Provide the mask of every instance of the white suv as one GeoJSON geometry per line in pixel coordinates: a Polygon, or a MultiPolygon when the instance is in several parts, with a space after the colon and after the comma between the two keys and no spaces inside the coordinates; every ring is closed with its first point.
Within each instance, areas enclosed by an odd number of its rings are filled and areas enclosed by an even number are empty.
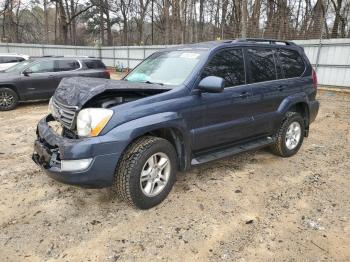
{"type": "Polygon", "coordinates": [[[10,53],[0,53],[0,71],[1,71],[5,70],[18,63],[29,59],[29,56],[25,55],[10,53]]]}

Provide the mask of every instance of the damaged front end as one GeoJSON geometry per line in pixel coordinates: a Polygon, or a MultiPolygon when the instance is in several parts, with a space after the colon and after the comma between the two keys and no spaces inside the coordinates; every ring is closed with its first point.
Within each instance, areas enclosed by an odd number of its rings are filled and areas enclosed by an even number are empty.
{"type": "Polygon", "coordinates": [[[34,145],[33,161],[41,167],[47,174],[55,179],[66,183],[94,187],[111,186],[114,173],[118,159],[126,145],[128,141],[115,141],[115,137],[109,139],[108,135],[98,136],[102,130],[110,120],[114,112],[113,107],[167,91],[169,89],[154,85],[150,85],[145,89],[145,84],[99,79],[72,78],[63,80],[50,101],[49,106],[50,114],[39,121],[37,128],[37,138],[34,145]]]}
{"type": "Polygon", "coordinates": [[[103,79],[87,78],[69,78],[63,80],[50,101],[49,109],[54,119],[62,124],[62,136],[73,139],[98,135],[101,131],[104,123],[105,125],[113,114],[113,107],[165,92],[170,88],[155,84],[149,84],[125,81],[116,81],[103,79]]]}

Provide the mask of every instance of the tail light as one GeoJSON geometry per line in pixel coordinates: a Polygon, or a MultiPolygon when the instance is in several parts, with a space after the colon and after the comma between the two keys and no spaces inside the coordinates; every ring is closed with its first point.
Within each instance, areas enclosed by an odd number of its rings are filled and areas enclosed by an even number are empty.
{"type": "Polygon", "coordinates": [[[106,77],[107,75],[109,79],[110,77],[110,72],[107,68],[105,71],[106,77]]]}
{"type": "Polygon", "coordinates": [[[317,76],[315,71],[313,68],[312,73],[312,80],[313,86],[316,90],[317,88],[317,76]]]}

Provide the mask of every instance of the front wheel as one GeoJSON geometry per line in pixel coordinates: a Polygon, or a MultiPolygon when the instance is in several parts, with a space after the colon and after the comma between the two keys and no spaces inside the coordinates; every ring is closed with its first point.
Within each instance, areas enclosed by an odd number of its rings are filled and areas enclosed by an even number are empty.
{"type": "Polygon", "coordinates": [[[286,116],[279,129],[276,135],[276,140],[275,144],[271,146],[272,151],[277,155],[284,157],[288,157],[292,156],[297,153],[301,146],[302,145],[305,131],[305,126],[303,118],[299,113],[295,112],[287,112],[286,116]]]}
{"type": "Polygon", "coordinates": [[[119,197],[123,200],[127,201],[128,203],[141,209],[148,209],[161,203],[167,196],[171,190],[175,180],[177,168],[177,156],[174,148],[170,142],[164,139],[158,137],[146,136],[137,140],[130,146],[123,155],[116,170],[115,177],[115,186],[119,197]]]}
{"type": "Polygon", "coordinates": [[[9,88],[0,88],[0,111],[6,111],[14,109],[17,106],[18,102],[18,96],[16,92],[9,88]]]}

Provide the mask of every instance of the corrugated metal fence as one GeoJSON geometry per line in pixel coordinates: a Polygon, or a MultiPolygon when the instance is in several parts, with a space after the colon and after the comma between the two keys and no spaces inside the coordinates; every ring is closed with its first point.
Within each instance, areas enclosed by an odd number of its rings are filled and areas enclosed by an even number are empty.
{"type": "MultiPolygon", "coordinates": [[[[125,68],[132,68],[149,55],[158,50],[166,48],[168,46],[124,46],[102,47],[70,46],[47,45],[27,44],[0,44],[0,53],[15,53],[26,54],[32,56],[54,55],[77,56],[92,56],[101,58],[106,65],[113,67],[117,66],[125,68]]],[[[325,40],[297,40],[296,43],[304,47],[305,51],[311,62],[317,71],[318,81],[322,85],[350,87],[350,39],[327,39],[325,40]]]]}

